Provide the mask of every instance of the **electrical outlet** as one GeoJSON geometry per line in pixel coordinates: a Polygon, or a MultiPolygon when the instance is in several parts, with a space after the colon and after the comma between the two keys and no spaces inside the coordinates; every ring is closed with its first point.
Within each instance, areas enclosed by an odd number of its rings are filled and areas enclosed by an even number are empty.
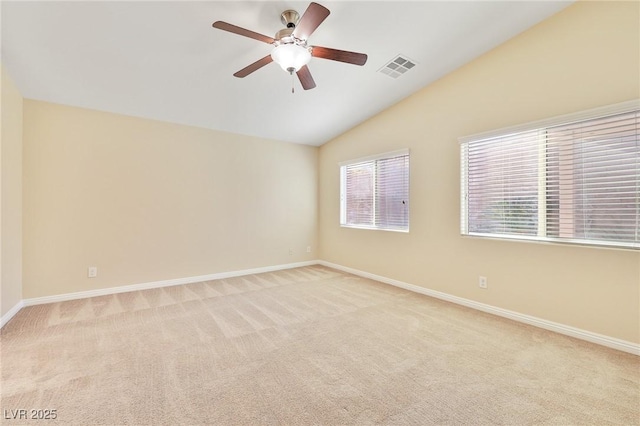
{"type": "Polygon", "coordinates": [[[478,286],[483,289],[487,289],[488,287],[488,282],[487,278],[483,276],[479,276],[478,286]]]}
{"type": "Polygon", "coordinates": [[[306,249],[307,253],[311,253],[311,246],[307,246],[307,251],[306,249]]]}
{"type": "Polygon", "coordinates": [[[88,267],[88,272],[87,274],[88,278],[93,278],[97,277],[98,272],[97,267],[93,266],[92,267],[88,267]]]}
{"type": "Polygon", "coordinates": [[[289,255],[293,255],[293,253],[294,253],[292,248],[290,248],[289,251],[289,255]]]}

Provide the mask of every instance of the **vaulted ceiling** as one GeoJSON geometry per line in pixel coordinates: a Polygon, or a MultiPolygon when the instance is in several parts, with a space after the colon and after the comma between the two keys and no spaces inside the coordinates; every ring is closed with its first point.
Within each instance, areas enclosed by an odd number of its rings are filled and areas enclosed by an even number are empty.
{"type": "Polygon", "coordinates": [[[319,146],[569,5],[572,1],[334,1],[320,2],[332,12],[310,38],[309,44],[368,54],[368,62],[362,67],[316,58],[308,64],[318,87],[304,91],[299,82],[273,63],[244,78],[233,77],[233,73],[270,53],[272,45],[212,28],[213,21],[225,21],[271,37],[283,27],[279,16],[285,9],[295,9],[302,15],[309,3],[277,0],[257,2],[241,1],[151,1],[2,2],[2,60],[24,97],[39,100],[303,144],[319,146]],[[396,79],[378,71],[399,54],[415,62],[416,66],[396,79]]]}

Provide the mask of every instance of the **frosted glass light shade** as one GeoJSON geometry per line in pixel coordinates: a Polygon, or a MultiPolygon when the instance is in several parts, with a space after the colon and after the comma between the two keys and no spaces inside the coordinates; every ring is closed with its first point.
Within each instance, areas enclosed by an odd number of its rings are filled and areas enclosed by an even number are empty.
{"type": "Polygon", "coordinates": [[[298,70],[309,62],[311,58],[311,54],[307,48],[294,44],[280,44],[274,48],[271,54],[272,59],[281,66],[282,69],[288,72],[292,69],[297,72],[298,70]]]}

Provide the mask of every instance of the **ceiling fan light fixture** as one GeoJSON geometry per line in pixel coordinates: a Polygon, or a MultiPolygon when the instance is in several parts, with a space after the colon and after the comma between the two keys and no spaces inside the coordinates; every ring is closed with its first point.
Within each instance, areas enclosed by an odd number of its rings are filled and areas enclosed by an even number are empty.
{"type": "Polygon", "coordinates": [[[280,44],[274,48],[271,54],[272,59],[281,66],[282,69],[290,73],[296,72],[305,65],[308,64],[311,58],[310,49],[294,43],[288,43],[286,44],[280,44]]]}

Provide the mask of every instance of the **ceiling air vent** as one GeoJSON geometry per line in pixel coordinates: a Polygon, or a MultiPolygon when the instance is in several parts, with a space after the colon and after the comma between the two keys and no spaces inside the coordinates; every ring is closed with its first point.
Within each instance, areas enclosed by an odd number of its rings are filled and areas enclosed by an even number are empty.
{"type": "Polygon", "coordinates": [[[383,66],[378,71],[390,77],[395,79],[399,77],[411,69],[416,65],[416,62],[402,55],[398,55],[393,59],[383,66]]]}

